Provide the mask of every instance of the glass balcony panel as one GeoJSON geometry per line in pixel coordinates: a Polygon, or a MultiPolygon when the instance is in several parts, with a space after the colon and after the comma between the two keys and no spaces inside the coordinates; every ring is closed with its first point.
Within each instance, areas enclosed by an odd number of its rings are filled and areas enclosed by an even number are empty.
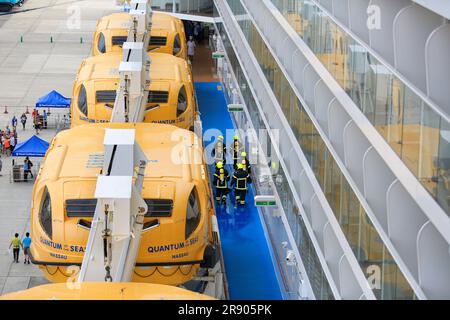
{"type": "Polygon", "coordinates": [[[360,44],[341,29],[320,9],[313,2],[305,0],[271,0],[274,4],[297,33],[316,55],[358,107],[412,172],[449,215],[450,207],[448,197],[449,192],[447,154],[450,149],[448,142],[448,130],[439,127],[447,128],[450,124],[444,120],[418,96],[375,58],[360,44]]]}

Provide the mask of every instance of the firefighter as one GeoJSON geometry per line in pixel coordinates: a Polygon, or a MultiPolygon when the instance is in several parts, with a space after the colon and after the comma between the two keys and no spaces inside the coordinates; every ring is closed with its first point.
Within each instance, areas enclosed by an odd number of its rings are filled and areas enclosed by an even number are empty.
{"type": "Polygon", "coordinates": [[[231,187],[235,187],[235,192],[236,204],[245,205],[246,203],[246,197],[248,190],[248,184],[253,182],[248,172],[244,170],[244,168],[243,164],[239,163],[237,166],[238,168],[235,172],[232,179],[231,186],[231,187]]]}
{"type": "Polygon", "coordinates": [[[240,162],[241,163],[243,164],[244,168],[244,170],[248,172],[251,176],[251,168],[250,163],[247,157],[247,153],[245,151],[241,153],[240,162]]]}
{"type": "Polygon", "coordinates": [[[226,146],[224,142],[224,138],[223,136],[219,136],[214,148],[212,152],[212,157],[213,155],[216,164],[220,162],[221,162],[224,164],[226,164],[226,150],[227,150],[226,146]]]}
{"type": "Polygon", "coordinates": [[[216,199],[217,203],[221,203],[225,204],[226,203],[227,195],[229,191],[228,186],[228,182],[230,179],[229,174],[228,176],[225,172],[225,168],[224,170],[223,168],[219,170],[219,175],[215,175],[214,177],[213,184],[215,186],[216,190],[216,199]]]}
{"type": "Polygon", "coordinates": [[[233,157],[233,161],[234,169],[237,170],[237,165],[242,151],[243,151],[241,146],[240,145],[239,138],[236,134],[234,137],[233,145],[232,143],[231,149],[233,157]]]}
{"type": "Polygon", "coordinates": [[[228,176],[229,178],[229,173],[225,167],[224,166],[223,162],[219,162],[216,164],[214,177],[219,176],[221,168],[222,169],[224,169],[225,176],[228,176]]]}

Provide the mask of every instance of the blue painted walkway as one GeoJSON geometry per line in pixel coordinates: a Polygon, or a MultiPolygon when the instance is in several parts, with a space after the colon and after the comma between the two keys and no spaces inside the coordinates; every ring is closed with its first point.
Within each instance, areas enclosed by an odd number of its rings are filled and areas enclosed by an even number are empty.
{"type": "MultiPolygon", "coordinates": [[[[230,196],[228,205],[224,207],[217,206],[217,214],[222,244],[226,272],[229,288],[230,298],[236,300],[282,300],[282,294],[277,280],[276,271],[274,267],[264,230],[259,213],[253,202],[253,192],[249,192],[246,207],[235,209],[230,196]]],[[[221,83],[211,83],[197,82],[195,86],[200,110],[202,117],[204,131],[213,128],[220,130],[225,135],[227,129],[233,129],[233,124],[227,109],[227,105],[224,93],[219,87],[221,83]]],[[[232,172],[231,166],[227,166],[228,171],[232,172]]],[[[212,175],[215,169],[211,167],[210,171],[212,175]]],[[[205,141],[206,146],[212,141],[205,141]]]]}

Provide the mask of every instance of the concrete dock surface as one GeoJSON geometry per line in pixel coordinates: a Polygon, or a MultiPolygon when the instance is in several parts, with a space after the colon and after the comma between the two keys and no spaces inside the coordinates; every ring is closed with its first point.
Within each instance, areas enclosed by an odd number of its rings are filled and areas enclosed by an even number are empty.
{"type": "MultiPolygon", "coordinates": [[[[23,142],[36,133],[32,126],[32,118],[31,113],[37,100],[52,90],[56,90],[67,97],[71,97],[72,87],[76,73],[82,60],[90,55],[93,35],[98,18],[120,10],[113,0],[26,0],[23,7],[14,9],[12,14],[0,15],[0,127],[3,131],[14,115],[19,119],[18,130],[18,143],[23,142]],[[21,129],[20,117],[28,108],[29,113],[25,131],[21,129]]],[[[29,288],[46,282],[38,268],[33,265],[24,265],[22,250],[18,263],[14,263],[7,249],[16,231],[22,237],[29,230],[31,199],[33,183],[29,182],[12,183],[10,175],[12,158],[1,155],[3,166],[0,178],[0,295],[29,288]]],[[[69,110],[52,110],[48,120],[51,128],[41,131],[39,137],[49,142],[56,133],[55,123],[69,110]]],[[[35,167],[43,159],[35,158],[33,162],[35,167]]],[[[23,158],[16,158],[19,162],[23,163],[23,158]]]]}

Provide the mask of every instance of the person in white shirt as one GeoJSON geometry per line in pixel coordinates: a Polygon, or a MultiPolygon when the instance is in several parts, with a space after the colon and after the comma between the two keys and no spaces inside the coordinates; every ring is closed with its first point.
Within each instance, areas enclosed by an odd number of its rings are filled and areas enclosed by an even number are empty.
{"type": "Polygon", "coordinates": [[[190,38],[188,42],[187,43],[188,51],[188,55],[189,59],[191,62],[192,63],[194,59],[196,45],[194,40],[192,36],[190,36],[190,38]]]}

